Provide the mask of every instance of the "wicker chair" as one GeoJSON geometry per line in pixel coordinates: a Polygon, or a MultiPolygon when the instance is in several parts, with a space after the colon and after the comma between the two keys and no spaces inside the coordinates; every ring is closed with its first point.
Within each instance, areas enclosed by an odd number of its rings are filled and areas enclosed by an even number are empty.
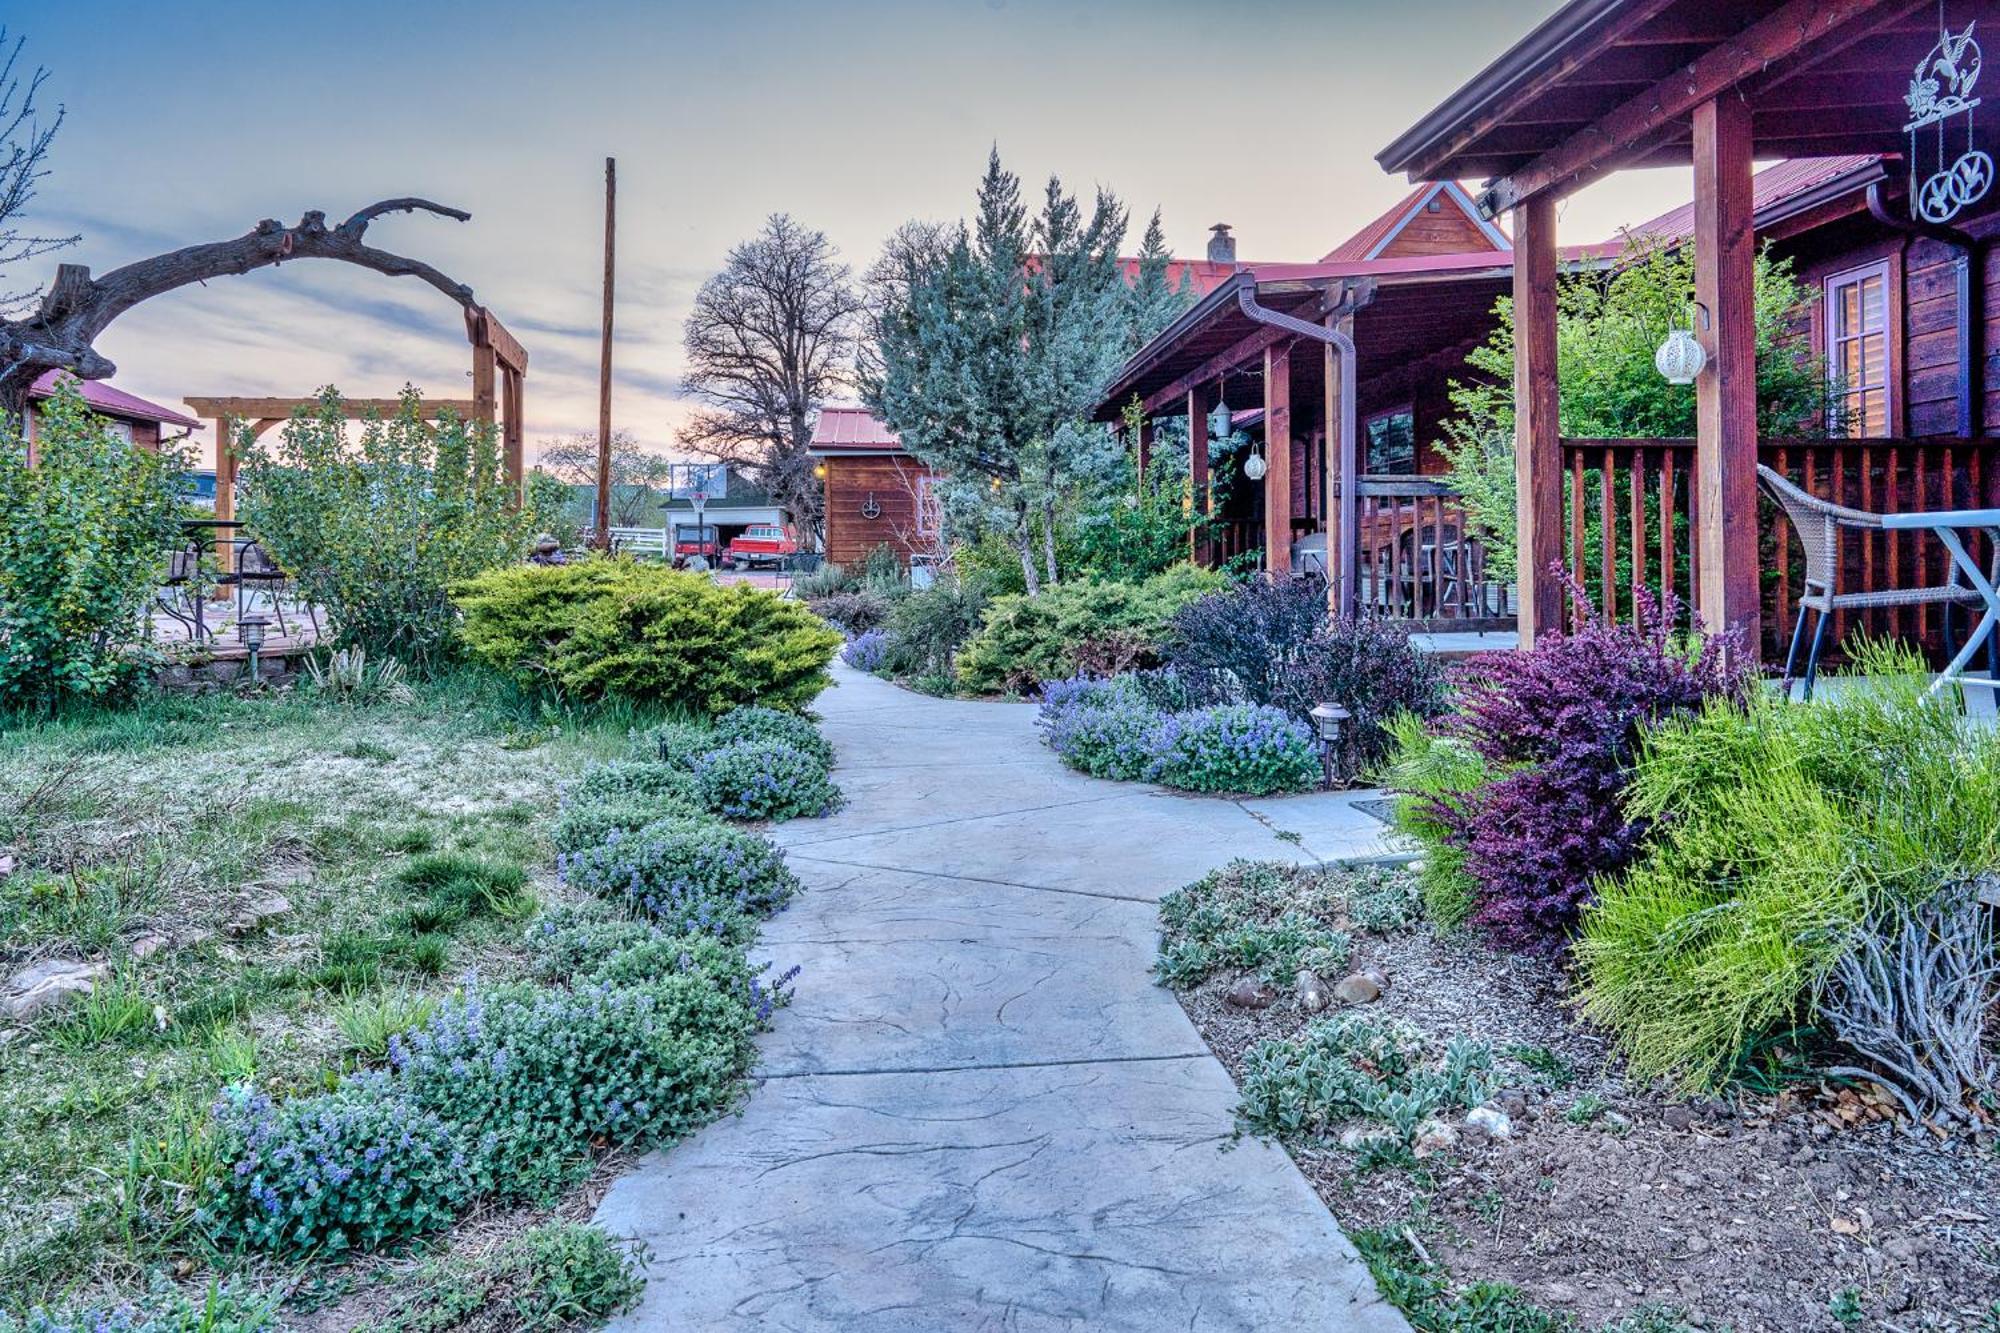
{"type": "MultiPolygon", "coordinates": [[[[1841,586],[1840,532],[1845,529],[1869,532],[1883,531],[1882,514],[1845,507],[1811,495],[1768,466],[1758,466],[1759,480],[1786,514],[1801,541],[1806,557],[1805,575],[1783,677],[1785,692],[1789,695],[1808,610],[1817,615],[1803,679],[1805,699],[1811,697],[1829,616],[1836,612],[1940,604],[1944,607],[1946,641],[1951,639],[1951,609],[1956,606],[1984,607],[1978,591],[1960,582],[1956,565],[1944,585],[1843,592],[1841,586]]],[[[2000,578],[2000,530],[1988,530],[1994,552],[1988,578],[2000,578]]],[[[1987,644],[1989,674],[1996,674],[1996,644],[1990,635],[1987,644]]]]}

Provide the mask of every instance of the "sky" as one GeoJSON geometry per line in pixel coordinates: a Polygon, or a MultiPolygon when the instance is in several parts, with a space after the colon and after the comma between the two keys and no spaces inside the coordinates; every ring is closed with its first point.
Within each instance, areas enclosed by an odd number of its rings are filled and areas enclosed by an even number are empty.
{"type": "MultiPolygon", "coordinates": [[[[374,223],[369,242],[431,262],[473,289],[530,350],[525,424],[530,458],[550,436],[596,428],[604,157],[619,161],[614,422],[665,454],[692,407],[680,393],[681,325],[699,284],[774,211],[823,230],[858,273],[903,220],[962,218],[992,144],[1033,193],[1051,172],[1075,189],[1108,186],[1131,208],[1136,233],[1157,206],[1176,254],[1201,255],[1210,223],[1232,223],[1244,260],[1314,260],[1396,201],[1409,185],[1380,171],[1373,154],[1558,6],[1543,0],[843,0],[839,3],[449,0],[289,5],[210,0],[7,0],[0,15],[50,74],[43,98],[67,113],[27,226],[84,238],[62,258],[97,270],[319,208],[334,222],[375,199],[415,194],[470,211],[470,223],[401,214],[374,223]]],[[[427,286],[339,264],[301,263],[223,279],[142,303],[99,338],[123,388],[176,407],[184,395],[305,395],[330,382],[354,397],[390,396],[408,382],[435,396],[469,397],[470,360],[458,308],[427,286]]],[[[1624,172],[1566,201],[1558,226],[1563,243],[1597,241],[1686,200],[1686,170],[1624,172]]]]}

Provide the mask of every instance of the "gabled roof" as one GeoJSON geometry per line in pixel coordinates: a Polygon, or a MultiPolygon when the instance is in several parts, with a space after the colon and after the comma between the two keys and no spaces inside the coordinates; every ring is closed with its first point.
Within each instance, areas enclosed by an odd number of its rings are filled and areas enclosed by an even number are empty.
{"type": "MultiPolygon", "coordinates": [[[[95,412],[117,420],[147,422],[191,428],[201,425],[196,419],[128,393],[102,381],[77,380],[72,376],[84,401],[95,412]]],[[[51,369],[38,378],[30,388],[30,399],[44,399],[53,395],[60,379],[70,372],[51,369]]]]}
{"type": "Polygon", "coordinates": [[[816,422],[808,453],[818,455],[903,452],[899,436],[865,408],[850,406],[830,406],[822,408],[816,422]]]}
{"type": "Polygon", "coordinates": [[[1494,224],[1480,217],[1470,195],[1455,181],[1420,183],[1394,206],[1322,257],[1322,262],[1369,260],[1392,255],[1398,239],[1413,222],[1425,215],[1434,199],[1443,207],[1456,209],[1486,242],[1486,248],[1497,251],[1511,251],[1511,242],[1494,224]]]}

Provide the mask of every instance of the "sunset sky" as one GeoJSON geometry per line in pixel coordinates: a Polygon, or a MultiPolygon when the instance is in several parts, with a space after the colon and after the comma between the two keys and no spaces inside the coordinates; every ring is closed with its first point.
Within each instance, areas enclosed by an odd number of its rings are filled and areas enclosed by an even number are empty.
{"type": "MultiPolygon", "coordinates": [[[[665,452],[687,407],[678,397],[681,324],[695,288],[774,210],[824,230],[858,271],[902,220],[963,216],[990,143],[1034,188],[1052,171],[1076,187],[1110,186],[1142,218],[1159,205],[1177,253],[1200,254],[1209,223],[1234,223],[1244,259],[1316,259],[1408,188],[1375,167],[1374,153],[1557,5],[1466,0],[849,0],[840,4],[373,0],[302,6],[215,0],[15,0],[5,11],[68,114],[29,226],[84,235],[65,258],[102,271],[152,252],[240,234],[267,215],[289,223],[315,207],[336,221],[375,199],[414,193],[470,210],[470,224],[413,216],[377,222],[370,241],[432,262],[472,287],[528,346],[527,441],[595,425],[603,157],[620,162],[615,422],[665,452]]],[[[468,357],[458,310],[427,287],[337,265],[301,264],[220,281],[143,304],[100,339],[124,388],[175,406],[185,394],[302,394],[329,382],[356,396],[388,395],[408,381],[440,396],[469,394],[468,357]]],[[[1567,203],[1561,238],[1593,242],[1684,200],[1686,171],[1626,173],[1567,203]]]]}

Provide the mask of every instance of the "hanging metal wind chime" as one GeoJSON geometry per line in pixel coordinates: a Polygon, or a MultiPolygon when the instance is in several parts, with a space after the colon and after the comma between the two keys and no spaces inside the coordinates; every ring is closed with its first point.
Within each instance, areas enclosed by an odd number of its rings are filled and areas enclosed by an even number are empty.
{"type": "Polygon", "coordinates": [[[1969,20],[1962,32],[1952,33],[1946,19],[1943,0],[1939,4],[1939,41],[1916,66],[1905,99],[1910,119],[1904,128],[1908,136],[1912,212],[1923,221],[1944,225],[1990,192],[1994,178],[1994,160],[1974,142],[1974,110],[1982,100],[1973,93],[1982,68],[1982,53],[1974,37],[1975,22],[1969,20]],[[1935,126],[1935,160],[1927,174],[1923,168],[1920,132],[1935,126]],[[1964,117],[1964,150],[1952,159],[1948,137],[1956,139],[1948,122],[1964,117]]]}

